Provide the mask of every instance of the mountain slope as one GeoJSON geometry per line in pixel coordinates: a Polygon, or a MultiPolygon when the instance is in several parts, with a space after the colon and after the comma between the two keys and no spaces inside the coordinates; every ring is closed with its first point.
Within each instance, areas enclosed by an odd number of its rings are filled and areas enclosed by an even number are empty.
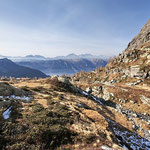
{"type": "Polygon", "coordinates": [[[6,58],[4,59],[0,59],[0,76],[15,77],[46,77],[46,75],[40,71],[26,67],[22,66],[16,64],[10,60],[6,58]]]}
{"type": "Polygon", "coordinates": [[[99,55],[98,56],[90,54],[83,54],[77,55],[73,53],[70,54],[66,55],[68,56],[59,56],[52,58],[56,60],[61,59],[93,59],[91,58],[95,59],[93,58],[98,59],[108,60],[109,56],[99,55]]]}
{"type": "Polygon", "coordinates": [[[64,59],[62,60],[71,59],[101,59],[106,61],[108,60],[110,56],[100,55],[84,54],[77,55],[73,53],[69,54],[65,56],[48,57],[45,57],[41,55],[35,55],[19,56],[14,56],[16,57],[10,56],[4,56],[0,55],[1,60],[3,58],[7,58],[13,61],[14,62],[30,61],[34,61],[32,62],[37,61],[55,60],[64,59]]]}
{"type": "Polygon", "coordinates": [[[135,49],[140,45],[149,41],[150,41],[150,18],[141,30],[139,34],[133,38],[133,39],[128,45],[126,49],[127,50],[131,50],[135,49]]]}
{"type": "MultiPolygon", "coordinates": [[[[133,39],[125,50],[118,56],[109,61],[105,68],[101,67],[94,71],[86,73],[87,72],[81,72],[76,74],[72,76],[72,80],[74,81],[74,85],[76,85],[91,94],[101,99],[103,99],[106,104],[113,109],[116,107],[115,111],[125,116],[131,122],[134,133],[141,136],[149,141],[149,146],[146,148],[141,148],[147,150],[150,146],[150,87],[150,37],[149,39],[150,31],[150,19],[144,26],[139,34],[133,39]]],[[[123,137],[127,134],[121,134],[117,131],[114,131],[117,137],[120,136],[120,141],[128,141],[128,140],[123,137]]],[[[136,149],[140,149],[140,146],[135,147],[134,148],[132,144],[128,145],[127,149],[135,150],[136,149]]],[[[131,137],[129,137],[130,142],[133,141],[131,137]]]]}

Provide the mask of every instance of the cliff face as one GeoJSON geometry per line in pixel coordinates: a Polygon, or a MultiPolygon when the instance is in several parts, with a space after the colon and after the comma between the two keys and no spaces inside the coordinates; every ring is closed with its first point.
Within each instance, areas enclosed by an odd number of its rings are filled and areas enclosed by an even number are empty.
{"type": "Polygon", "coordinates": [[[109,73],[113,73],[117,74],[117,73],[121,74],[127,78],[136,79],[142,79],[143,81],[148,78],[150,77],[150,18],[147,23],[144,26],[138,35],[133,38],[133,39],[128,45],[124,52],[117,57],[112,60],[107,66],[106,69],[109,75],[109,73]]]}
{"type": "Polygon", "coordinates": [[[141,30],[139,34],[133,38],[133,39],[128,45],[126,49],[127,50],[133,50],[137,48],[138,46],[147,42],[150,40],[150,18],[141,30]]]}

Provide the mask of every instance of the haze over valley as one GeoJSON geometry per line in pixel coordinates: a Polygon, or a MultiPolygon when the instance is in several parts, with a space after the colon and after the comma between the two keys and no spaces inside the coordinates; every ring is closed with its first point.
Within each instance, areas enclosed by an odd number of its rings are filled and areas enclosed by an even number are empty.
{"type": "MultiPolygon", "coordinates": [[[[74,54],[70,54],[66,56],[59,56],[52,58],[47,58],[43,56],[39,55],[28,55],[24,57],[19,57],[1,56],[2,60],[5,58],[12,60],[15,63],[21,66],[23,66],[41,71],[47,75],[60,75],[64,74],[73,75],[73,74],[81,71],[81,70],[85,71],[85,72],[94,70],[100,67],[100,66],[104,67],[107,63],[108,59],[108,56],[96,56],[89,54],[76,55],[74,54]]],[[[9,73],[7,76],[7,72],[6,74],[2,74],[8,77],[11,75],[9,73]]],[[[23,75],[19,77],[25,77],[25,75],[27,74],[21,74],[23,75]]],[[[40,77],[37,75],[35,74],[35,77],[40,77]]],[[[14,74],[13,76],[17,77],[18,76],[14,74]]],[[[27,75],[26,77],[30,77],[32,76],[27,75]]],[[[43,77],[42,75],[41,77],[43,77]]]]}

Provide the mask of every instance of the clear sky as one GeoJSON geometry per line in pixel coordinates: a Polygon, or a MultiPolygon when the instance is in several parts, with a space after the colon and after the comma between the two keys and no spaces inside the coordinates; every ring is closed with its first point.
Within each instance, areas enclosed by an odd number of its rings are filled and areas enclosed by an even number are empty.
{"type": "Polygon", "coordinates": [[[50,57],[61,55],[66,55],[70,53],[74,53],[78,54],[85,53],[91,53],[97,55],[115,55],[123,51],[126,47],[128,43],[140,30],[150,17],[150,0],[0,0],[0,55],[11,56],[24,56],[30,54],[36,54],[45,56],[50,57]]]}

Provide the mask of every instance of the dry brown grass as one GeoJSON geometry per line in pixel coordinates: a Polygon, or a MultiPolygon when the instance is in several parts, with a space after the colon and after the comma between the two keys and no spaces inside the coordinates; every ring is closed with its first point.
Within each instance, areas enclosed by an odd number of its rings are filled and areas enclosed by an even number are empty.
{"type": "MultiPolygon", "coordinates": [[[[113,133],[109,130],[108,125],[106,118],[113,120],[117,123],[128,129],[132,131],[132,125],[130,121],[126,117],[126,116],[116,112],[113,108],[100,105],[96,102],[78,93],[74,93],[69,90],[69,91],[63,87],[64,85],[55,79],[51,80],[49,79],[43,80],[43,79],[37,81],[33,80],[21,82],[19,83],[15,83],[14,86],[18,87],[22,87],[26,86],[32,93],[34,100],[30,103],[23,103],[22,106],[25,109],[22,109],[21,113],[23,117],[16,120],[20,123],[26,124],[26,120],[24,117],[28,117],[34,120],[33,116],[38,118],[36,118],[35,122],[39,121],[41,127],[45,123],[40,123],[40,119],[44,119],[41,117],[46,117],[46,116],[50,110],[52,116],[56,115],[53,122],[61,121],[58,116],[61,115],[65,116],[64,121],[71,117],[73,120],[66,122],[65,127],[70,131],[78,134],[74,138],[74,143],[70,144],[65,144],[61,146],[62,148],[85,149],[89,148],[98,150],[101,145],[104,144],[108,145],[113,148],[114,142],[112,137],[113,133]],[[79,108],[78,104],[84,104],[88,107],[83,108],[79,108]],[[69,114],[68,118],[66,116],[69,114]],[[33,113],[37,113],[37,115],[33,113]],[[57,116],[56,114],[60,114],[57,116]],[[99,142],[95,141],[99,140],[99,142]]],[[[125,98],[131,94],[131,98],[137,98],[137,91],[139,94],[139,89],[132,89],[131,87],[127,87],[119,85],[115,87],[107,87],[110,92],[114,93],[116,99],[114,100],[116,103],[118,98],[125,98]],[[129,91],[122,91],[121,88],[127,89],[129,91]]],[[[139,111],[143,112],[138,107],[130,104],[123,107],[125,108],[129,107],[133,107],[133,110],[139,111]]],[[[27,123],[29,127],[34,128],[33,121],[27,123]]],[[[84,85],[82,82],[81,86],[85,88],[90,85],[93,85],[88,83],[84,85]]],[[[141,109],[148,109],[143,104],[141,109]]],[[[99,86],[102,84],[94,84],[94,86],[99,86]]],[[[38,126],[35,127],[40,131],[38,126]]],[[[116,150],[119,146],[116,146],[116,150]]],[[[140,92],[143,94],[143,91],[140,92]]]]}

